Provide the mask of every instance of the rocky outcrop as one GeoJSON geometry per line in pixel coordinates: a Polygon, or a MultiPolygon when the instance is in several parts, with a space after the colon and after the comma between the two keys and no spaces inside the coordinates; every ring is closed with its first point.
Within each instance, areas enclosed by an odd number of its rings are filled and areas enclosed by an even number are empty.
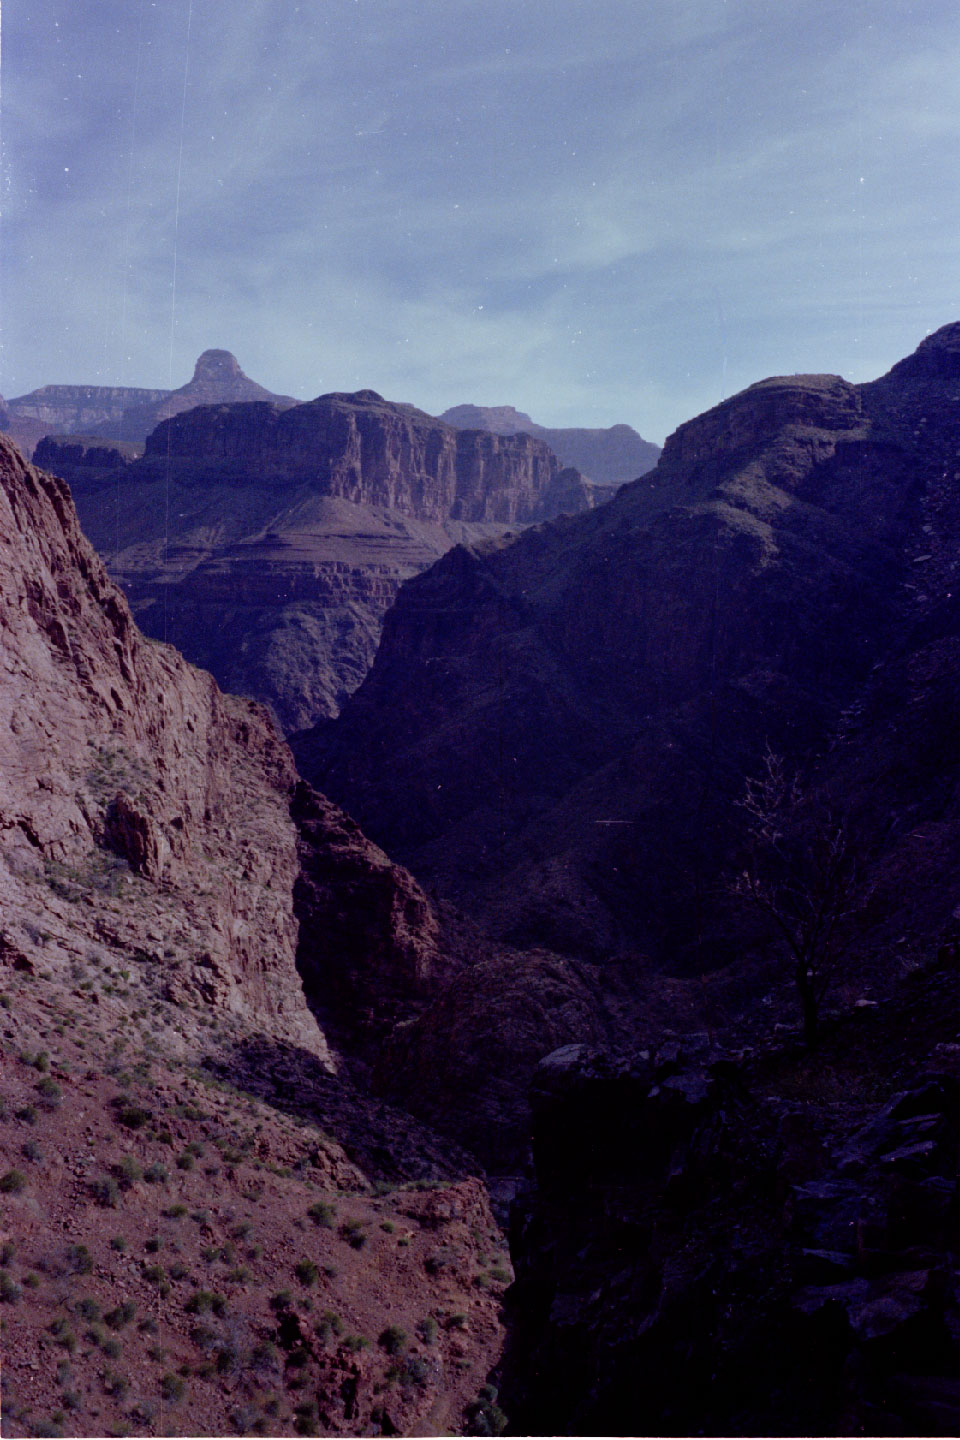
{"type": "Polygon", "coordinates": [[[124,387],[70,385],[48,385],[8,401],[9,422],[0,427],[11,432],[17,442],[36,444],[43,436],[69,434],[104,437],[117,441],[141,442],[161,420],[199,405],[239,401],[264,401],[288,406],[297,403],[290,397],[276,395],[248,378],[229,351],[213,349],[204,351],[197,360],[191,380],[177,390],[124,387]]]}
{"type": "Polygon", "coordinates": [[[161,421],[203,405],[243,402],[261,402],[283,407],[294,406],[297,402],[291,397],[274,394],[245,375],[235,357],[227,350],[211,349],[205,351],[197,358],[192,379],[180,388],[157,397],[124,405],[119,426],[98,427],[95,432],[115,438],[134,441],[144,441],[161,421]]]}
{"type": "Polygon", "coordinates": [[[300,971],[313,1005],[340,1026],[353,1048],[379,1045],[398,1022],[407,1022],[446,977],[451,966],[441,947],[438,924],[431,906],[415,880],[367,841],[353,821],[302,782],[295,793],[292,811],[300,835],[301,869],[294,894],[300,922],[300,971]]]}
{"type": "Polygon", "coordinates": [[[294,777],[289,754],[260,707],[221,694],[211,677],[188,666],[175,651],[142,638],[123,597],[83,536],[65,483],[27,465],[8,442],[0,441],[2,585],[0,596],[3,672],[0,678],[0,866],[5,924],[30,924],[44,908],[48,929],[97,936],[99,928],[140,953],[157,937],[169,993],[214,1006],[325,1055],[325,1042],[307,1008],[294,964],[299,930],[290,899],[299,867],[296,830],[288,812],[294,777]],[[168,919],[171,906],[184,918],[168,919]]]}
{"type": "Polygon", "coordinates": [[[939,974],[915,984],[891,1010],[852,1018],[836,1031],[819,1061],[771,1045],[752,1055],[724,1053],[698,1035],[618,1058],[571,1046],[541,1063],[532,1090],[537,1181],[513,1209],[512,1252],[518,1279],[508,1298],[514,1329],[503,1380],[503,1399],[518,1434],[540,1428],[556,1434],[951,1434],[956,1430],[960,1398],[955,1381],[960,1303],[953,1277],[960,1240],[955,1176],[960,1123],[958,1045],[934,1042],[947,1027],[934,1017],[956,992],[956,975],[939,974]]]}
{"type": "Polygon", "coordinates": [[[113,567],[147,633],[176,644],[191,661],[210,669],[223,687],[269,703],[285,731],[293,732],[334,714],[365,676],[376,650],[382,619],[403,581],[429,565],[458,540],[501,534],[505,526],[592,504],[592,492],[576,472],[562,470],[553,454],[539,441],[456,431],[407,406],[389,404],[367,391],[354,396],[329,396],[288,410],[271,403],[203,406],[165,422],[148,439],[145,456],[128,465],[130,445],[57,437],[43,441],[37,453],[46,465],[69,480],[87,533],[113,567]]]}
{"type": "MultiPolygon", "coordinates": [[[[522,434],[506,437],[482,431],[457,431],[411,406],[388,403],[373,391],[365,390],[350,394],[329,394],[287,410],[277,406],[204,408],[162,424],[148,437],[144,466],[177,462],[199,478],[278,477],[284,484],[307,483],[318,493],[369,506],[387,508],[427,523],[442,524],[448,520],[513,525],[543,520],[559,512],[577,491],[578,477],[566,474],[550,447],[522,434]]],[[[588,507],[584,490],[576,508],[588,507]]]]}
{"type": "Polygon", "coordinates": [[[527,415],[511,406],[487,407],[466,404],[447,409],[440,418],[447,423],[462,429],[479,429],[505,435],[528,433],[544,441],[557,455],[564,465],[574,467],[585,476],[599,485],[616,485],[635,479],[653,468],[660,456],[660,447],[645,440],[630,426],[621,424],[606,428],[551,428],[538,425],[527,415]]]}
{"type": "MultiPolygon", "coordinates": [[[[953,370],[957,327],[951,325],[877,383],[857,387],[831,376],[792,376],[761,382],[676,431],[656,468],[599,510],[535,530],[498,549],[458,549],[401,590],[372,672],[333,727],[297,741],[301,771],[332,794],[388,852],[513,945],[545,945],[569,955],[618,956],[637,977],[665,965],[675,974],[716,974],[757,945],[721,896],[738,856],[744,777],[758,773],[767,744],[804,770],[811,791],[822,785],[869,839],[871,881],[903,920],[903,876],[914,876],[907,904],[921,935],[932,936],[950,915],[954,776],[959,773],[949,717],[957,691],[956,559],[960,522],[954,483],[957,400],[953,370]],[[924,841],[922,917],[917,886],[919,835],[924,841]]],[[[885,924],[879,899],[870,909],[870,926],[885,924]]]]}
{"type": "Polygon", "coordinates": [[[43,386],[9,401],[10,420],[35,425],[41,434],[89,434],[98,427],[110,427],[116,439],[125,409],[157,406],[170,395],[171,391],[160,389],[55,384],[43,386]]]}

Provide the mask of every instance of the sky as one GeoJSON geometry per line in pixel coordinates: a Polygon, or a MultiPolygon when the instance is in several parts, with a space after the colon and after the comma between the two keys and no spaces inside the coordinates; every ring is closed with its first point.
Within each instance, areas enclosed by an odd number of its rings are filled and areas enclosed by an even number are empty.
{"type": "Polygon", "coordinates": [[[368,387],[436,414],[455,403],[514,404],[545,426],[629,423],[658,443],[682,421],[768,374],[830,371],[858,381],[881,374],[933,329],[960,318],[960,9],[955,0],[18,0],[0,0],[0,391],[10,398],[47,382],[179,387],[205,347],[232,349],[252,379],[297,398],[368,387]]]}

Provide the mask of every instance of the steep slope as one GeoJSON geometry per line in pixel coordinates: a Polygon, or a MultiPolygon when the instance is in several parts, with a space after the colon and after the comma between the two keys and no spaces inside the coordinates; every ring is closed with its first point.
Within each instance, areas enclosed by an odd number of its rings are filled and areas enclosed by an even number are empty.
{"type": "Polygon", "coordinates": [[[120,445],[108,454],[91,441],[47,439],[37,449],[38,462],[69,479],[85,529],[125,588],[139,621],[154,636],[174,642],[190,660],[208,667],[224,687],[268,702],[287,732],[335,713],[369,669],[379,638],[381,620],[401,582],[426,567],[454,543],[592,504],[592,490],[536,439],[455,431],[408,406],[389,404],[370,391],[351,396],[333,395],[291,408],[262,403],[201,407],[163,423],[149,436],[143,458],[130,464],[120,445]]]}
{"type": "Polygon", "coordinates": [[[613,485],[628,482],[647,472],[656,465],[661,448],[645,440],[631,426],[620,424],[605,428],[551,428],[538,425],[527,415],[511,406],[486,407],[467,404],[453,407],[442,414],[441,419],[457,428],[485,430],[500,434],[528,433],[542,440],[555,451],[563,464],[575,467],[586,477],[600,485],[613,485]]]}
{"type": "Polygon", "coordinates": [[[289,758],[266,716],[251,703],[223,696],[209,675],[192,670],[172,649],[157,647],[139,635],[124,600],[82,534],[65,484],[28,466],[8,442],[0,441],[3,655],[0,787],[5,925],[31,924],[41,896],[48,916],[79,927],[92,945],[100,938],[129,949],[143,948],[146,935],[166,947],[165,982],[171,990],[202,997],[324,1053],[324,1041],[305,1005],[294,967],[297,930],[289,899],[298,869],[296,834],[286,809],[293,778],[289,758]],[[84,883],[103,895],[103,910],[76,908],[84,883]]]}
{"type": "Polygon", "coordinates": [[[409,956],[433,954],[442,971],[436,921],[421,891],[332,806],[297,783],[289,752],[260,706],[221,694],[212,678],[138,632],[124,598],[81,533],[67,487],[0,440],[0,1053],[5,1085],[0,1115],[0,1305],[4,1315],[3,1433],[150,1434],[173,1425],[190,1433],[419,1433],[466,1428],[502,1341],[497,1298],[509,1276],[476,1162],[456,1146],[341,1075],[302,991],[340,1000],[342,1031],[359,1030],[362,1001],[382,990],[404,1020],[421,1000],[426,972],[410,973],[409,956]]]}
{"type": "Polygon", "coordinates": [[[546,943],[567,953],[620,954],[636,972],[653,962],[702,975],[737,953],[741,945],[716,890],[738,844],[738,798],[768,745],[807,765],[852,726],[875,666],[911,647],[919,615],[940,610],[955,558],[954,439],[959,394],[954,359],[959,328],[950,325],[882,381],[856,388],[835,377],[797,376],[761,382],[681,428],[668,441],[659,467],[597,511],[532,531],[499,548],[457,549],[401,591],[372,672],[338,722],[297,746],[302,772],[321,782],[387,850],[514,943],[546,943]]]}

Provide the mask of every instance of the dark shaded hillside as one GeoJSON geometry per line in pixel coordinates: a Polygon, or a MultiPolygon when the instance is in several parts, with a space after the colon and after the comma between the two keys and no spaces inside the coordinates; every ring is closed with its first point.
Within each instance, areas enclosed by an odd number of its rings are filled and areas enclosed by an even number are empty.
{"type": "MultiPolygon", "coordinates": [[[[301,743],[298,759],[391,851],[514,943],[544,943],[571,953],[633,953],[699,973],[729,958],[729,926],[717,909],[717,881],[737,846],[737,801],[767,744],[804,763],[826,752],[849,721],[876,666],[908,641],[916,601],[917,549],[948,457],[956,402],[948,382],[936,395],[896,372],[875,386],[854,387],[835,377],[797,376],[761,382],[676,431],[657,468],[596,512],[539,528],[500,548],[458,549],[401,591],[373,670],[338,722],[301,743]],[[921,420],[934,399],[946,410],[938,428],[921,420]]],[[[950,327],[925,345],[949,354],[955,331],[950,327]]]]}

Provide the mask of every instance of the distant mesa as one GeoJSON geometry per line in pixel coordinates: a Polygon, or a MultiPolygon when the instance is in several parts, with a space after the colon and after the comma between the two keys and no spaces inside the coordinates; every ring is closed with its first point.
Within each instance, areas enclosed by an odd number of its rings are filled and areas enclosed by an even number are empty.
{"type": "Polygon", "coordinates": [[[554,450],[563,465],[576,468],[585,477],[600,485],[622,484],[639,477],[655,467],[661,453],[659,447],[643,439],[630,425],[618,424],[608,428],[549,428],[538,425],[527,414],[507,405],[487,407],[464,403],[446,410],[439,418],[459,429],[476,429],[504,435],[526,433],[541,439],[554,450]]]}
{"type": "Polygon", "coordinates": [[[227,351],[201,355],[193,380],[152,411],[178,409],[153,428],[138,459],[136,443],[85,436],[48,436],[35,448],[36,463],[69,481],[85,530],[110,564],[146,633],[175,643],[189,659],[211,670],[224,688],[253,696],[269,704],[285,731],[297,731],[333,714],[364,678],[377,647],[382,621],[402,582],[425,568],[457,542],[498,541],[507,531],[590,508],[611,492],[585,481],[536,436],[456,429],[408,404],[389,403],[373,390],[328,394],[301,405],[278,399],[247,379],[227,351]],[[160,479],[170,503],[157,505],[160,479]],[[245,398],[222,402],[224,389],[245,398]]]}
{"type": "Polygon", "coordinates": [[[245,401],[265,401],[286,407],[298,403],[293,397],[275,394],[246,376],[233,353],[222,349],[208,349],[198,357],[191,380],[176,390],[74,385],[47,385],[6,402],[6,415],[0,413],[0,426],[20,444],[31,450],[45,434],[80,435],[141,443],[161,420],[199,405],[245,401]]]}

